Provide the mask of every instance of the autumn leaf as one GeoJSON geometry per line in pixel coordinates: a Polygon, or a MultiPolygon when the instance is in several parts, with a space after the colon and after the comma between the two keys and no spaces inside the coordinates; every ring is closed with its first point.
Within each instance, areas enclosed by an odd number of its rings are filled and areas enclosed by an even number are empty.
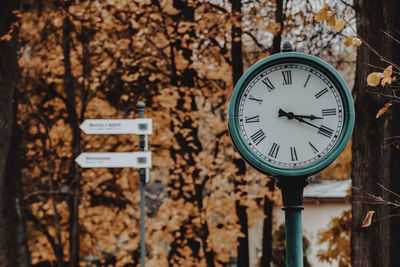
{"type": "Polygon", "coordinates": [[[2,41],[7,41],[11,40],[12,37],[11,34],[6,34],[0,37],[1,42],[2,41]]]}
{"type": "Polygon", "coordinates": [[[376,116],[376,118],[379,118],[382,114],[386,112],[388,108],[393,104],[389,103],[386,103],[378,112],[376,116]]]}
{"type": "Polygon", "coordinates": [[[390,77],[386,77],[381,80],[381,85],[384,86],[387,84],[391,84],[392,82],[392,78],[390,77]]]}
{"type": "Polygon", "coordinates": [[[346,23],[342,18],[340,18],[336,20],[335,23],[335,31],[341,31],[344,27],[346,23]]]}
{"type": "Polygon", "coordinates": [[[378,72],[373,72],[369,74],[367,78],[367,84],[370,86],[377,86],[379,84],[380,80],[379,76],[380,76],[378,72]]]}
{"type": "Polygon", "coordinates": [[[321,22],[325,21],[328,17],[328,9],[325,7],[324,7],[315,14],[315,19],[317,22],[321,22]]]}
{"type": "Polygon", "coordinates": [[[357,36],[354,35],[349,36],[344,42],[344,45],[347,47],[353,44],[352,43],[352,42],[355,37],[357,36]]]}
{"type": "Polygon", "coordinates": [[[369,211],[368,212],[363,222],[362,221],[362,225],[363,229],[364,227],[368,227],[370,226],[372,221],[372,217],[375,212],[376,211],[371,210],[369,211]]]}
{"type": "Polygon", "coordinates": [[[393,68],[392,65],[388,66],[383,72],[383,77],[386,78],[390,78],[393,72],[392,69],[393,68]]]}
{"type": "MultiPolygon", "coordinates": [[[[329,9],[330,11],[330,6],[326,3],[324,3],[324,7],[318,11],[315,15],[315,20],[318,22],[322,22],[328,19],[329,14],[328,13],[329,9]]],[[[333,13],[332,13],[333,15],[335,14],[333,13]]]]}
{"type": "Polygon", "coordinates": [[[173,5],[173,1],[169,0],[165,0],[167,1],[162,1],[161,4],[164,12],[165,12],[170,15],[175,15],[179,13],[180,13],[180,11],[174,8],[173,5]]]}
{"type": "Polygon", "coordinates": [[[352,41],[353,46],[356,47],[360,46],[362,43],[362,41],[358,38],[353,38],[352,41]]]}
{"type": "Polygon", "coordinates": [[[335,26],[335,14],[334,12],[330,12],[327,17],[326,22],[328,26],[335,26]]]}

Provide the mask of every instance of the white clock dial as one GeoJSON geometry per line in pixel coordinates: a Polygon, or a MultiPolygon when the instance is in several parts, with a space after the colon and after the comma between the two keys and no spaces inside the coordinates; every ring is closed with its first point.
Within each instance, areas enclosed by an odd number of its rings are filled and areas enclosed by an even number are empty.
{"type": "Polygon", "coordinates": [[[295,168],[310,165],[325,156],[335,145],[343,128],[344,115],[342,99],[334,83],[318,70],[305,64],[296,63],[274,65],[260,72],[248,83],[240,97],[238,115],[240,132],[248,147],[262,159],[269,164],[279,167],[295,168]]]}

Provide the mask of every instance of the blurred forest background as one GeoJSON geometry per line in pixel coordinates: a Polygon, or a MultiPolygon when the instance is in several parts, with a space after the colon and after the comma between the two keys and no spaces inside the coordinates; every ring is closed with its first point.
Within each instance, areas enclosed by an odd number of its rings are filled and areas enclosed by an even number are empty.
{"type": "Polygon", "coordinates": [[[312,179],[353,179],[353,221],[348,211],[334,221],[320,237],[330,248],[321,254],[321,260],[337,260],[341,266],[395,266],[396,252],[400,246],[400,223],[395,217],[400,183],[398,178],[400,154],[396,141],[400,134],[398,98],[396,83],[367,87],[367,74],[393,66],[395,77],[400,72],[396,64],[400,62],[400,18],[395,12],[400,10],[398,1],[380,0],[328,1],[330,11],[347,21],[344,29],[336,31],[326,23],[316,22],[315,13],[325,6],[322,0],[271,0],[267,1],[221,0],[2,0],[0,6],[0,186],[0,266],[136,266],[140,265],[139,234],[140,213],[139,175],[137,169],[81,169],[73,160],[82,152],[130,152],[139,150],[139,137],[131,135],[84,135],[78,127],[85,119],[138,118],[137,102],[146,102],[145,117],[152,118],[154,131],[149,138],[153,162],[150,181],[147,185],[146,236],[148,266],[249,266],[249,228],[259,219],[264,220],[260,266],[284,266],[283,238],[272,232],[272,207],[280,205],[280,195],[273,180],[249,168],[234,150],[227,129],[226,117],[227,107],[234,85],[247,68],[263,57],[279,52],[283,41],[290,41],[297,51],[319,56],[337,68],[353,89],[357,120],[352,142],[332,166],[312,179]],[[368,210],[377,211],[370,227],[361,229],[361,223],[368,210]],[[344,42],[350,35],[357,35],[364,42],[357,48],[344,42]],[[385,103],[387,111],[378,119],[374,116],[385,103]]]}

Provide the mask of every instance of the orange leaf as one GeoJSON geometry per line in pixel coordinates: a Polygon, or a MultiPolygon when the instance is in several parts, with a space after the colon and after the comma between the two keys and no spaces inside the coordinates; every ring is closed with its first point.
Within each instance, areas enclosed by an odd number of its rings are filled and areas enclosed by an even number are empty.
{"type": "Polygon", "coordinates": [[[386,103],[378,112],[376,116],[376,118],[379,118],[382,114],[386,112],[388,108],[393,104],[389,103],[386,103]]]}
{"type": "Polygon", "coordinates": [[[353,38],[352,41],[353,46],[356,47],[360,46],[362,43],[362,41],[358,38],[353,38]]]}
{"type": "Polygon", "coordinates": [[[388,66],[383,72],[383,76],[384,78],[388,78],[391,77],[392,73],[393,73],[392,69],[392,65],[388,66]]]}
{"type": "Polygon", "coordinates": [[[0,36],[0,40],[3,41],[7,41],[11,40],[12,37],[11,34],[6,34],[2,36],[0,36]]]}
{"type": "Polygon", "coordinates": [[[370,86],[377,86],[379,84],[380,80],[380,78],[377,72],[372,72],[374,73],[370,73],[367,78],[367,84],[370,86]]]}
{"type": "Polygon", "coordinates": [[[372,221],[372,217],[375,212],[376,211],[371,210],[369,211],[368,212],[363,222],[362,223],[362,227],[368,227],[370,226],[372,221]]]}
{"type": "Polygon", "coordinates": [[[346,23],[342,18],[340,18],[336,20],[335,25],[335,31],[341,31],[344,27],[346,23]]]}
{"type": "Polygon", "coordinates": [[[392,83],[392,78],[390,77],[386,77],[381,80],[381,85],[384,86],[387,84],[385,83],[390,84],[392,83]]]}
{"type": "Polygon", "coordinates": [[[344,42],[344,45],[347,47],[351,45],[352,44],[352,40],[357,36],[354,35],[349,36],[344,42]]]}
{"type": "Polygon", "coordinates": [[[328,17],[328,9],[325,7],[324,7],[315,14],[315,19],[317,22],[321,22],[325,21],[328,17]]]}
{"type": "Polygon", "coordinates": [[[334,12],[330,12],[327,17],[327,18],[326,22],[328,26],[335,26],[335,14],[334,12]]]}

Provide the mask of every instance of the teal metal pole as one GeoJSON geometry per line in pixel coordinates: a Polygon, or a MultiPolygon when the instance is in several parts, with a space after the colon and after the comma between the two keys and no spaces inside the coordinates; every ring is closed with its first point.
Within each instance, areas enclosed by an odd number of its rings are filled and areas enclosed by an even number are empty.
{"type": "Polygon", "coordinates": [[[278,177],[277,185],[282,191],[283,210],[285,211],[285,230],[286,252],[286,267],[303,267],[303,255],[302,232],[302,219],[301,210],[304,209],[302,205],[303,199],[303,192],[304,188],[307,184],[307,177],[302,176],[298,177],[278,177]]]}
{"type": "MultiPolygon", "coordinates": [[[[140,239],[141,266],[145,267],[146,256],[145,229],[145,188],[146,172],[145,168],[140,168],[139,172],[140,184],[140,239]]],[[[140,118],[144,118],[144,112],[145,106],[146,106],[144,102],[139,102],[137,106],[138,106],[139,116],[140,118]]],[[[146,146],[145,141],[145,137],[144,135],[140,135],[140,151],[144,151],[146,146]]]]}
{"type": "Polygon", "coordinates": [[[285,228],[286,250],[286,266],[291,267],[303,267],[302,229],[302,223],[301,210],[285,210],[285,228]]]}

